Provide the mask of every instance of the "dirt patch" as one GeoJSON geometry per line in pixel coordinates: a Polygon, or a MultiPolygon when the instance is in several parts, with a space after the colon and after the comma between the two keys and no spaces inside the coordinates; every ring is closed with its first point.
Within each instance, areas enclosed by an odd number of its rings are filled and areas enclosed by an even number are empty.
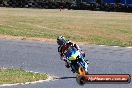
{"type": "MultiPolygon", "coordinates": [[[[32,37],[28,37],[16,36],[8,35],[0,34],[0,39],[11,39],[22,40],[26,40],[39,41],[43,41],[52,42],[56,42],[56,39],[46,38],[40,38],[32,37]]],[[[81,44],[86,44],[88,43],[84,42],[73,41],[74,43],[81,44]]]]}
{"type": "Polygon", "coordinates": [[[43,38],[30,37],[26,37],[18,36],[6,35],[0,34],[0,38],[3,39],[12,39],[25,40],[29,40],[38,41],[42,41],[55,42],[56,40],[55,39],[43,38]]]}

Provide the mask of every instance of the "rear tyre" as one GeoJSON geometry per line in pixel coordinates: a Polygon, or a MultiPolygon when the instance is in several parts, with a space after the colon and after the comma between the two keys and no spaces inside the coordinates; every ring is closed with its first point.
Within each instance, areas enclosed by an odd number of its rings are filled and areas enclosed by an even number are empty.
{"type": "Polygon", "coordinates": [[[78,76],[76,79],[77,83],[80,85],[84,85],[86,82],[86,80],[84,76],[78,76]]]}

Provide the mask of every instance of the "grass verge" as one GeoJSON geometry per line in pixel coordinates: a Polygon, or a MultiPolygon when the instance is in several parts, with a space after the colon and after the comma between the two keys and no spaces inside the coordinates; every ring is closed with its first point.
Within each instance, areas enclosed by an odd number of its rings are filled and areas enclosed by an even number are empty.
{"type": "Polygon", "coordinates": [[[22,83],[31,82],[40,80],[44,80],[48,78],[48,75],[46,74],[42,74],[38,73],[28,72],[24,70],[20,69],[9,68],[5,69],[6,68],[0,68],[0,84],[7,84],[22,83]]]}
{"type": "Polygon", "coordinates": [[[94,44],[114,45],[119,46],[132,46],[132,13],[109,12],[94,11],[80,10],[64,10],[60,12],[59,10],[55,9],[54,10],[48,9],[35,9],[17,8],[0,8],[0,34],[4,34],[8,35],[19,36],[27,37],[54,38],[54,39],[59,35],[63,35],[70,40],[94,44]]]}

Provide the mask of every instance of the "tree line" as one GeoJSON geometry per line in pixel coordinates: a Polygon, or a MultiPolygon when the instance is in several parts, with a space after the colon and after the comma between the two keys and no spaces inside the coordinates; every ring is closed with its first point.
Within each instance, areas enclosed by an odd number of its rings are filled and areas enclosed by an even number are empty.
{"type": "Polygon", "coordinates": [[[70,5],[72,4],[70,3],[76,1],[74,0],[0,0],[0,6],[7,7],[15,7],[13,8],[17,7],[21,7],[22,9],[22,7],[31,8],[29,7],[34,8],[59,8],[60,6],[64,6],[62,7],[66,8],[70,5]]]}

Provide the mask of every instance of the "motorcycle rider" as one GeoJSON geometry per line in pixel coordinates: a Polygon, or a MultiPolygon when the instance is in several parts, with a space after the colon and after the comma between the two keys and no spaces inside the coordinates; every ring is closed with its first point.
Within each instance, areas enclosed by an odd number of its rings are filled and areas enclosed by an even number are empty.
{"type": "MultiPolygon", "coordinates": [[[[70,66],[65,57],[65,52],[67,52],[69,48],[74,47],[78,50],[80,51],[80,52],[83,56],[84,58],[85,56],[85,54],[80,48],[77,44],[65,39],[65,37],[61,35],[61,37],[60,35],[57,39],[57,44],[59,45],[58,50],[58,51],[60,55],[60,59],[65,61],[65,65],[68,69],[70,66]]],[[[73,72],[73,69],[72,70],[73,72]]]]}

